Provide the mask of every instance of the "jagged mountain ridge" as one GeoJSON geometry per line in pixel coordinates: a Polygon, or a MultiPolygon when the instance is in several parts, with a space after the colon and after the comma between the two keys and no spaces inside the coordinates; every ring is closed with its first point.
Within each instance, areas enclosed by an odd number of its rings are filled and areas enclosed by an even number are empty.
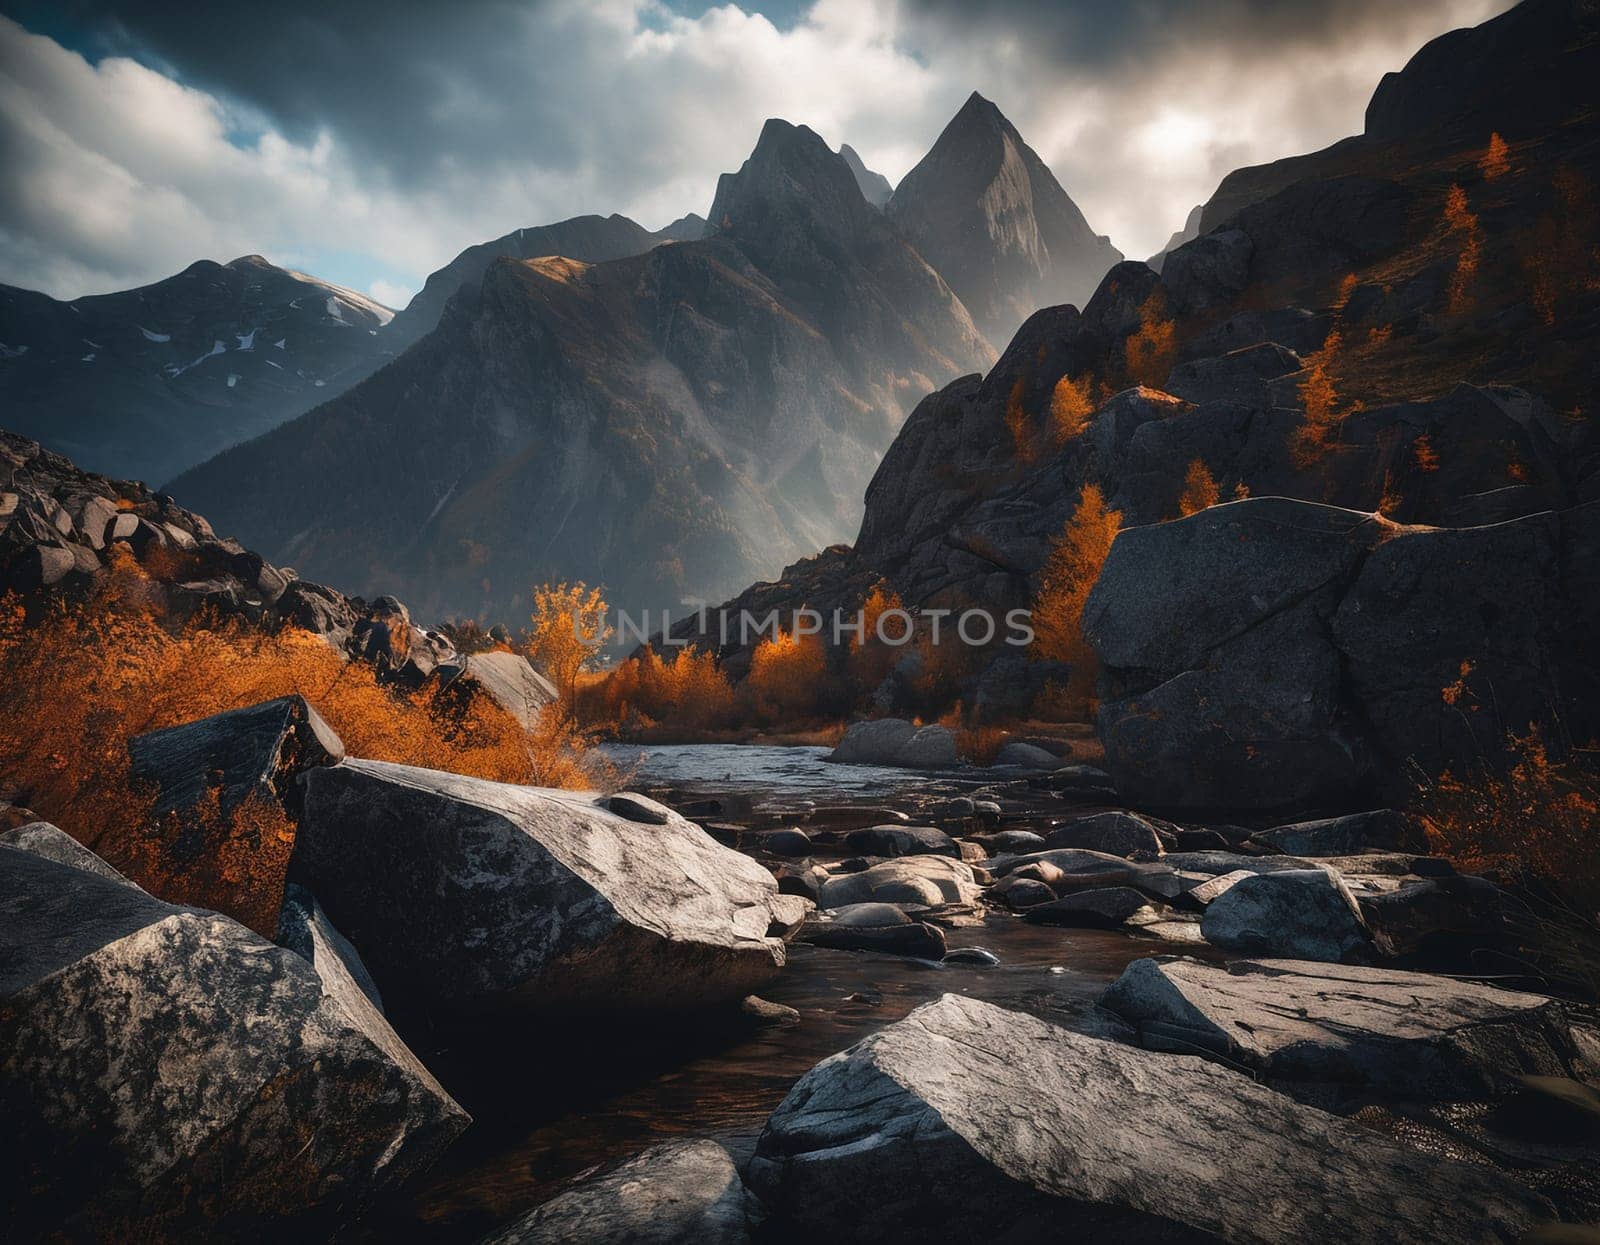
{"type": "Polygon", "coordinates": [[[393,314],[370,298],[251,255],[223,264],[201,260],[169,279],[131,290],[61,301],[33,291],[0,286],[0,397],[6,427],[43,442],[88,467],[159,483],[224,449],[306,411],[382,365],[389,353],[381,331],[393,314]]]}
{"type": "Polygon", "coordinates": [[[859,154],[847,143],[839,147],[839,153],[850,169],[864,198],[874,207],[881,209],[885,207],[892,195],[893,189],[888,179],[881,174],[867,168],[859,154]]]}
{"type": "Polygon", "coordinates": [[[995,105],[974,91],[923,159],[899,184],[887,206],[888,215],[957,292],[991,342],[1005,343],[1028,315],[1041,306],[1070,302],[1082,306],[1108,268],[1123,258],[1105,237],[1096,234],[1054,176],[995,105]]]}
{"type": "Polygon", "coordinates": [[[654,233],[625,216],[614,214],[609,216],[585,215],[542,226],[522,228],[465,249],[446,265],[429,275],[420,291],[395,316],[387,331],[388,342],[396,355],[437,326],[446,303],[464,286],[477,284],[496,258],[530,259],[557,255],[591,264],[638,255],[664,242],[695,239],[704,233],[704,222],[691,214],[654,233]]]}
{"type": "Polygon", "coordinates": [[[480,284],[458,292],[436,329],[376,376],[312,414],[188,473],[173,484],[175,493],[307,574],[333,573],[353,584],[402,592],[425,612],[512,615],[525,604],[528,584],[565,577],[603,582],[619,605],[677,606],[685,595],[723,593],[806,549],[853,532],[865,483],[912,395],[989,362],[989,350],[955,295],[863,198],[846,163],[808,129],[770,121],[745,167],[719,182],[713,236],[591,266],[566,259],[495,260],[480,284]]]}

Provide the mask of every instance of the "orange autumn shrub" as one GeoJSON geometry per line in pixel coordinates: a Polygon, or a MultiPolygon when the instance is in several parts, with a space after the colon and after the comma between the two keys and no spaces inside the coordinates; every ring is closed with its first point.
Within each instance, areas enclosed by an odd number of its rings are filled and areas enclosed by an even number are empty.
{"type": "Polygon", "coordinates": [[[580,582],[570,583],[536,585],[532,590],[533,604],[529,626],[523,636],[523,651],[535,667],[544,673],[560,693],[564,704],[570,708],[575,703],[579,673],[594,667],[613,632],[607,620],[608,609],[599,589],[580,582]]]}
{"type": "Polygon", "coordinates": [[[102,590],[81,604],[58,603],[30,623],[14,602],[0,618],[0,775],[19,801],[69,832],[163,899],[218,908],[267,932],[281,895],[285,826],[266,810],[195,810],[191,819],[212,851],[202,862],[179,863],[168,850],[180,827],[152,816],[155,792],[137,789],[130,775],[128,741],[137,735],[290,694],[301,694],[338,732],[351,755],[524,784],[571,787],[594,785],[579,738],[548,712],[531,733],[489,699],[405,693],[380,682],[372,666],[347,661],[321,638],[292,628],[273,635],[201,618],[179,628],[162,613],[160,594],[123,546],[109,554],[112,572],[102,590]]]}
{"type": "Polygon", "coordinates": [[[1183,488],[1178,503],[1180,516],[1186,517],[1217,505],[1220,499],[1220,493],[1217,483],[1202,459],[1196,458],[1190,462],[1187,469],[1183,488]]]}
{"type": "Polygon", "coordinates": [[[786,723],[807,718],[815,714],[824,693],[826,670],[826,655],[820,638],[815,635],[798,636],[791,632],[780,632],[776,635],[764,638],[753,652],[746,686],[756,717],[767,723],[786,723]]]}
{"type": "Polygon", "coordinates": [[[1440,460],[1437,452],[1432,445],[1430,436],[1422,433],[1413,443],[1412,449],[1414,462],[1418,471],[1424,474],[1432,474],[1439,470],[1440,460]]]}
{"type": "Polygon", "coordinates": [[[1305,358],[1305,374],[1299,385],[1299,394],[1304,410],[1304,419],[1293,440],[1290,453],[1296,465],[1303,469],[1315,465],[1332,449],[1341,417],[1334,374],[1343,343],[1338,329],[1327,334],[1322,346],[1305,358]]]}
{"type": "Polygon", "coordinates": [[[1485,180],[1494,180],[1510,171],[1509,148],[1499,132],[1491,133],[1487,147],[1478,162],[1478,167],[1485,180]]]}
{"type": "Polygon", "coordinates": [[[665,722],[688,729],[705,730],[731,727],[739,716],[734,689],[711,651],[692,648],[679,649],[668,660],[649,647],[596,680],[592,691],[586,696],[582,714],[584,720],[617,728],[635,722],[646,724],[665,722]]]}
{"type": "Polygon", "coordinates": [[[909,623],[897,614],[885,619],[886,614],[904,609],[900,596],[885,582],[880,580],[863,601],[858,618],[849,621],[862,623],[862,634],[850,637],[847,667],[850,678],[858,691],[869,693],[879,686],[901,656],[905,648],[887,643],[877,635],[881,620],[885,636],[897,641],[909,623]]]}
{"type": "Polygon", "coordinates": [[[1052,392],[1050,411],[1055,438],[1063,444],[1079,436],[1085,431],[1094,412],[1093,387],[1090,377],[1075,379],[1064,373],[1057,382],[1052,392]]]}
{"type": "Polygon", "coordinates": [[[1084,486],[1079,501],[1062,534],[1054,541],[1041,571],[1032,616],[1035,640],[1031,650],[1037,659],[1068,663],[1071,667],[1064,699],[1073,711],[1086,715],[1092,707],[1092,692],[1099,665],[1082,632],[1082,615],[1088,596],[1103,566],[1122,521],[1121,512],[1107,508],[1102,490],[1094,484],[1084,486]]]}
{"type": "Polygon", "coordinates": [[[1445,212],[1446,227],[1458,240],[1458,256],[1448,287],[1448,309],[1451,314],[1460,314],[1471,307],[1469,287],[1479,268],[1482,257],[1482,240],[1478,217],[1469,210],[1465,191],[1458,185],[1452,185],[1447,194],[1445,212]]]}
{"type": "Polygon", "coordinates": [[[1126,341],[1124,346],[1126,370],[1131,383],[1159,388],[1164,385],[1177,357],[1176,325],[1167,317],[1164,295],[1157,287],[1140,307],[1140,326],[1126,341]]]}

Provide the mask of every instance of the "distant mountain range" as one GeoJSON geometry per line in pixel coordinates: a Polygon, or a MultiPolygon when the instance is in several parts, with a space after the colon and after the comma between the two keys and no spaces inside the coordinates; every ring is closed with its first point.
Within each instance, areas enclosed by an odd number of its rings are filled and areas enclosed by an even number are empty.
{"type": "Polygon", "coordinates": [[[707,220],[692,214],[655,233],[622,216],[586,216],[516,231],[462,251],[395,314],[362,297],[247,257],[227,265],[204,263],[146,289],[61,303],[21,290],[0,291],[0,391],[8,425],[96,469],[162,482],[220,526],[303,570],[376,592],[393,589],[431,613],[513,613],[532,582],[561,577],[602,580],[620,601],[660,605],[725,594],[809,549],[847,538],[859,523],[862,490],[905,414],[925,392],[989,364],[1022,315],[1042,300],[1085,296],[1118,254],[1094,234],[1054,178],[995,107],[975,94],[897,192],[846,143],[835,152],[806,127],[770,120],[745,166],[720,179],[707,220]]]}
{"type": "Polygon", "coordinates": [[[310,409],[374,371],[393,354],[379,337],[394,313],[362,295],[248,255],[224,265],[202,260],[166,280],[142,288],[62,302],[32,291],[0,287],[0,422],[93,469],[156,482],[310,409]]]}
{"type": "Polygon", "coordinates": [[[526,606],[529,584],[566,577],[602,581],[618,605],[678,608],[685,598],[725,593],[810,548],[848,536],[857,525],[862,490],[909,405],[930,388],[992,362],[992,351],[951,289],[863,196],[850,165],[808,129],[770,120],[745,166],[718,182],[710,236],[604,262],[499,257],[448,300],[437,327],[382,371],[317,411],[180,476],[171,491],[306,574],[399,593],[423,613],[468,612],[510,617],[526,606]]]}

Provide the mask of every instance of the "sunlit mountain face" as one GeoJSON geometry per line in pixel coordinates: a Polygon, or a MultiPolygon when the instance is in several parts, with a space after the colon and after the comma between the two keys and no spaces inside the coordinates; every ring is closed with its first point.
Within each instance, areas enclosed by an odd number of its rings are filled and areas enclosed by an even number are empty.
{"type": "Polygon", "coordinates": [[[1579,1242],[1600,1222],[1600,823],[1600,368],[1600,10],[1586,0],[961,5],[929,0],[391,6],[102,5],[11,5],[0,21],[0,1061],[6,1240],[658,1242],[1579,1242]]]}

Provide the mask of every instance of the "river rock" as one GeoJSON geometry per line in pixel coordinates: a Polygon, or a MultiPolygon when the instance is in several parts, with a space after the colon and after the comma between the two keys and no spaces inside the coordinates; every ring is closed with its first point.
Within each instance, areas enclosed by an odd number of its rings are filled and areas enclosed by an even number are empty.
{"type": "Polygon", "coordinates": [[[953,948],[945,953],[942,963],[954,964],[987,968],[1000,966],[1000,957],[986,948],[974,946],[953,948]]]}
{"type": "Polygon", "coordinates": [[[1197,875],[1187,878],[1165,862],[1151,863],[1134,862],[1106,853],[1078,848],[1055,848],[1023,855],[997,858],[988,865],[990,872],[999,877],[1038,866],[1036,875],[1059,892],[1086,890],[1112,886],[1131,886],[1155,898],[1170,901],[1203,880],[1197,875]]]}
{"type": "Polygon", "coordinates": [[[222,911],[268,936],[276,927],[292,840],[302,807],[302,776],[311,769],[337,764],[345,755],[339,736],[301,696],[288,696],[137,736],[128,743],[133,779],[154,789],[157,836],[141,846],[155,857],[144,866],[160,879],[160,890],[169,898],[222,911]]]}
{"type": "Polygon", "coordinates": [[[1003,902],[1012,912],[1020,912],[1035,906],[1052,902],[1057,898],[1053,889],[1042,880],[1013,873],[1000,880],[989,892],[991,898],[1003,902]]]}
{"type": "Polygon", "coordinates": [[[1510,1088],[1519,1074],[1568,1075],[1586,1070],[1567,1008],[1553,999],[1428,974],[1287,960],[1233,961],[1227,967],[1180,959],[1136,961],[1104,994],[1100,1003],[1133,1025],[1147,1048],[1185,1053],[1204,1052],[1228,1064],[1278,1080],[1381,1090],[1416,1099],[1469,1099],[1491,1097],[1510,1088]]]}
{"type": "Polygon", "coordinates": [[[1024,914],[1024,919],[1030,923],[1056,926],[1090,928],[1116,928],[1136,915],[1152,908],[1149,899],[1142,893],[1130,887],[1111,887],[1078,892],[1029,909],[1024,914]]]}
{"type": "Polygon", "coordinates": [[[1052,1242],[1064,1240],[1226,1241],[1249,1245],[1332,1239],[1356,1245],[1417,1245],[1439,1241],[1501,1245],[1552,1213],[1547,1203],[1492,1169],[1424,1154],[1339,1117],[1312,1109],[1201,1058],[1159,1054],[1071,1032],[970,998],[947,995],[812,1068],[792,1089],[762,1132],[746,1178],[790,1238],[848,1242],[1052,1242]]]}
{"type": "Polygon", "coordinates": [[[1141,851],[1159,856],[1164,846],[1153,824],[1136,814],[1123,811],[1111,811],[1076,819],[1051,829],[1046,841],[1049,848],[1080,848],[1127,858],[1141,851]]]}
{"type": "Polygon", "coordinates": [[[943,856],[917,855],[883,862],[860,871],[832,877],[821,886],[819,906],[826,909],[867,902],[909,903],[931,905],[974,902],[982,893],[969,864],[943,856]]]}
{"type": "Polygon", "coordinates": [[[1371,953],[1371,944],[1359,907],[1342,880],[1327,870],[1312,869],[1258,874],[1240,880],[1206,905],[1201,927],[1205,940],[1224,950],[1238,954],[1333,962],[1361,958],[1371,953]]]}
{"type": "Polygon", "coordinates": [[[1060,768],[1062,761],[1061,757],[1035,745],[1016,741],[1012,741],[1003,745],[995,755],[994,764],[998,766],[1011,766],[1039,770],[1054,770],[1060,768]]]}
{"type": "Polygon", "coordinates": [[[1488,879],[1466,876],[1413,879],[1388,892],[1359,896],[1359,906],[1380,952],[1390,956],[1406,956],[1465,944],[1468,949],[1494,944],[1501,934],[1502,894],[1488,879]]]}
{"type": "Polygon", "coordinates": [[[1023,830],[1009,830],[975,837],[994,853],[1020,854],[1045,849],[1046,839],[1036,832],[1023,830]]]}
{"type": "Polygon", "coordinates": [[[960,848],[945,832],[935,827],[919,826],[883,825],[864,828],[849,833],[844,841],[848,849],[866,856],[891,858],[913,855],[941,855],[961,858],[960,848]]]}
{"type": "Polygon", "coordinates": [[[884,952],[926,959],[941,959],[947,950],[944,932],[936,926],[915,919],[892,903],[869,902],[843,906],[818,915],[815,919],[806,922],[799,935],[800,940],[815,946],[847,950],[884,952]]]}
{"type": "Polygon", "coordinates": [[[885,718],[851,724],[827,760],[835,762],[887,766],[895,765],[900,749],[909,742],[918,729],[905,719],[885,718]]]}
{"type": "Polygon", "coordinates": [[[796,827],[789,827],[775,830],[760,836],[758,841],[762,850],[773,855],[794,858],[802,858],[810,855],[814,849],[814,842],[803,830],[796,827]]]}
{"type": "Polygon", "coordinates": [[[0,1203],[9,1209],[8,1233],[27,1240],[40,1233],[85,1239],[133,1239],[153,1232],[176,1239],[224,1239],[278,1233],[303,1216],[327,1226],[428,1166],[470,1122],[331,958],[311,964],[219,914],[168,905],[123,882],[10,848],[0,848],[0,944],[12,949],[0,962],[0,1100],[5,1103],[8,1163],[0,1166],[0,1203]]]}
{"type": "Polygon", "coordinates": [[[894,764],[904,767],[922,769],[947,769],[956,767],[960,761],[954,734],[946,727],[936,724],[920,727],[897,752],[894,764]]]}
{"type": "Polygon", "coordinates": [[[0,846],[12,847],[58,863],[89,871],[110,880],[138,889],[136,885],[90,850],[51,823],[35,821],[0,834],[0,846]]]}
{"type": "Polygon", "coordinates": [[[1289,855],[1325,857],[1355,855],[1370,851],[1384,852],[1426,850],[1425,840],[1412,820],[1399,811],[1384,809],[1313,821],[1295,823],[1256,833],[1250,841],[1289,855]]]}
{"type": "Polygon", "coordinates": [[[373,761],[351,761],[307,774],[304,813],[291,875],[315,894],[334,923],[356,947],[387,998],[430,1009],[471,1007],[673,1009],[739,1000],[771,979],[785,961],[781,939],[768,936],[779,891],[770,873],[748,858],[721,846],[675,813],[665,825],[644,825],[613,814],[594,794],[529,788],[373,761]]]}
{"type": "Polygon", "coordinates": [[[332,973],[344,973],[379,1012],[384,1010],[381,994],[355,949],[329,921],[313,895],[303,887],[291,882],[287,887],[275,939],[277,945],[292,951],[316,967],[325,978],[332,973]]]}
{"type": "Polygon", "coordinates": [[[760,1203],[745,1189],[731,1155],[720,1145],[710,1140],[671,1141],[652,1147],[631,1159],[586,1173],[565,1190],[512,1223],[485,1237],[481,1245],[561,1245],[580,1240],[591,1245],[745,1245],[763,1218],[760,1203]]]}
{"type": "Polygon", "coordinates": [[[659,802],[633,792],[620,792],[609,797],[606,801],[606,807],[625,819],[645,824],[666,825],[672,820],[672,810],[659,802]]]}

